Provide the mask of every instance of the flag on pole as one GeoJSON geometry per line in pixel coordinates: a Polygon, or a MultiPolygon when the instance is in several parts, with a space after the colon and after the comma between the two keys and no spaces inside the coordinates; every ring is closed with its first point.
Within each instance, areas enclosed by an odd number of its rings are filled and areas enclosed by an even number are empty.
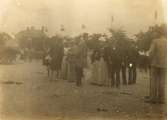
{"type": "Polygon", "coordinates": [[[64,25],[61,25],[60,27],[60,31],[65,31],[64,25]]]}
{"type": "Polygon", "coordinates": [[[154,17],[156,21],[158,17],[158,13],[156,9],[154,16],[154,17]]]}
{"type": "Polygon", "coordinates": [[[82,29],[85,29],[86,27],[83,23],[81,26],[82,29]]]}
{"type": "Polygon", "coordinates": [[[114,20],[114,16],[111,17],[111,21],[113,24],[114,20]]]}

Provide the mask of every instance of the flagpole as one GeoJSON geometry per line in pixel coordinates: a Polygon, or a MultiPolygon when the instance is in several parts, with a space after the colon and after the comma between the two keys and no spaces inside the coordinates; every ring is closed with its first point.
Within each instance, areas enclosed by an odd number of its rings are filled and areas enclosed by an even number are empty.
{"type": "Polygon", "coordinates": [[[82,24],[81,27],[83,33],[84,33],[86,28],[85,24],[82,24]]]}
{"type": "Polygon", "coordinates": [[[110,26],[112,30],[114,21],[114,16],[112,14],[111,19],[111,26],[110,26]]]}
{"type": "Polygon", "coordinates": [[[60,27],[60,31],[62,36],[64,36],[65,32],[64,24],[63,26],[61,23],[60,27]]]}
{"type": "Polygon", "coordinates": [[[159,11],[155,10],[154,17],[155,25],[159,24],[158,23],[158,12],[159,11]]]}

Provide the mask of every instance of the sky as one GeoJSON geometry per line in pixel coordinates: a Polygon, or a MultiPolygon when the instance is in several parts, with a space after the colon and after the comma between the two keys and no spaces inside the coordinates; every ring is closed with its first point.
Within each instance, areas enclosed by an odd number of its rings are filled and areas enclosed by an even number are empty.
{"type": "Polygon", "coordinates": [[[64,34],[69,34],[73,35],[78,34],[83,32],[98,33],[103,33],[107,32],[107,29],[111,27],[116,29],[121,28],[127,31],[128,34],[134,34],[142,30],[146,30],[149,26],[158,23],[167,22],[167,0],[0,0],[0,31],[8,32],[14,34],[21,30],[26,28],[28,26],[34,26],[38,28],[42,26],[46,26],[48,30],[48,34],[53,35],[59,33],[63,33],[60,30],[60,26],[63,25],[65,29],[64,34]],[[158,16],[155,21],[155,11],[157,11],[158,16]],[[86,27],[85,29],[80,29],[83,23],[86,27]],[[113,16],[113,21],[111,20],[113,16]]]}

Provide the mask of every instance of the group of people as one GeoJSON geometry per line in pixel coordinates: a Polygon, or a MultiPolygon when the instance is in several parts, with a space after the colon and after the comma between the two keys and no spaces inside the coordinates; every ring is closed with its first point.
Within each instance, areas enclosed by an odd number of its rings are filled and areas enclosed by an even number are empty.
{"type": "Polygon", "coordinates": [[[70,82],[75,82],[77,86],[82,86],[82,81],[85,77],[84,70],[86,69],[91,71],[90,78],[91,83],[95,85],[117,87],[115,88],[120,88],[121,83],[124,85],[128,85],[135,84],[137,79],[137,67],[141,64],[148,67],[150,74],[150,95],[146,99],[147,102],[156,103],[163,103],[165,99],[165,81],[167,72],[167,56],[165,52],[167,51],[167,31],[163,30],[161,34],[158,39],[154,40],[147,55],[144,55],[145,60],[142,64],[140,60],[141,56],[135,43],[136,42],[130,41],[129,43],[124,41],[120,41],[113,39],[111,40],[104,37],[102,42],[101,39],[98,35],[91,38],[87,36],[81,36],[72,40],[65,45],[61,39],[57,40],[56,44],[49,48],[45,57],[46,64],[50,70],[52,71],[50,76],[53,76],[53,72],[56,71],[56,77],[64,79],[70,82]],[[90,49],[86,42],[93,38],[96,44],[90,49]],[[146,62],[147,65],[143,64],[146,62]]]}
{"type": "Polygon", "coordinates": [[[63,44],[63,40],[61,39],[55,39],[55,44],[50,47],[46,52],[44,60],[47,61],[45,65],[47,66],[48,70],[48,75],[50,75],[52,81],[54,70],[56,75],[56,79],[60,78],[68,80],[70,82],[76,82],[76,86],[80,86],[82,82],[81,81],[85,78],[84,73],[85,69],[89,70],[90,72],[89,76],[91,83],[92,84],[102,86],[108,86],[120,88],[121,80],[122,78],[122,84],[125,85],[135,84],[136,82],[137,75],[136,66],[137,68],[138,51],[136,46],[134,42],[129,42],[131,43],[128,48],[123,46],[123,43],[105,38],[103,37],[104,41],[101,41],[101,36],[96,35],[92,38],[89,38],[86,34],[84,37],[84,35],[72,40],[67,44],[63,44]],[[88,38],[89,39],[94,39],[95,45],[95,47],[91,48],[87,45],[88,38]]]}
{"type": "Polygon", "coordinates": [[[97,84],[106,85],[108,85],[112,87],[116,87],[119,88],[121,83],[121,78],[122,80],[122,84],[125,85],[135,84],[136,83],[137,73],[136,69],[137,65],[137,59],[139,55],[137,49],[137,47],[132,43],[127,50],[126,48],[121,46],[121,43],[117,42],[119,41],[110,41],[106,42],[104,46],[100,49],[98,49],[94,50],[91,57],[92,57],[93,71],[95,77],[94,80],[98,80],[102,82],[97,84]],[[128,76],[127,74],[128,72],[128,76]],[[99,74],[96,74],[97,73],[99,74]],[[98,76],[99,75],[101,76],[98,76]]]}
{"type": "Polygon", "coordinates": [[[49,48],[47,50],[44,57],[44,65],[48,66],[47,67],[48,72],[48,76],[50,76],[50,80],[57,79],[62,79],[67,80],[70,82],[76,82],[76,85],[79,86],[81,85],[81,81],[83,77],[83,71],[86,66],[87,56],[87,48],[83,40],[77,41],[71,41],[65,46],[62,39],[55,39],[56,42],[49,48]]]}

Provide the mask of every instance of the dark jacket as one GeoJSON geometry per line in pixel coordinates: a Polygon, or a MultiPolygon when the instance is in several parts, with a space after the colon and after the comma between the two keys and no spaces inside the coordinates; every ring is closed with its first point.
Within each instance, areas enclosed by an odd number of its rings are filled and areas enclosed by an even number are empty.
{"type": "Polygon", "coordinates": [[[167,38],[163,37],[162,37],[159,39],[154,40],[149,51],[149,53],[151,61],[151,66],[162,68],[167,68],[167,38]]]}
{"type": "Polygon", "coordinates": [[[139,55],[138,50],[134,45],[131,45],[128,50],[127,59],[128,63],[130,63],[137,64],[138,62],[139,55]]]}

